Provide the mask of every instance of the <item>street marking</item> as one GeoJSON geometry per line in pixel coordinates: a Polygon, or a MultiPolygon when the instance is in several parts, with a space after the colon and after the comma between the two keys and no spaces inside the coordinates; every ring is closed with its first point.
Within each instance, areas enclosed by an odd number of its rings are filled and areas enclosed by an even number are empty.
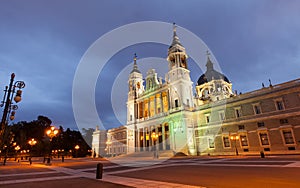
{"type": "Polygon", "coordinates": [[[67,179],[77,178],[81,176],[59,176],[57,177],[51,177],[37,178],[21,179],[12,180],[0,181],[0,185],[11,184],[22,183],[33,182],[52,180],[50,181],[54,180],[67,179]]]}
{"type": "Polygon", "coordinates": [[[0,177],[4,177],[19,176],[34,175],[49,174],[58,173],[55,171],[49,171],[47,172],[33,172],[25,173],[11,174],[4,174],[0,175],[0,177]]]}
{"type": "Polygon", "coordinates": [[[300,168],[300,160],[299,162],[295,162],[284,166],[285,167],[296,167],[300,168]]]}

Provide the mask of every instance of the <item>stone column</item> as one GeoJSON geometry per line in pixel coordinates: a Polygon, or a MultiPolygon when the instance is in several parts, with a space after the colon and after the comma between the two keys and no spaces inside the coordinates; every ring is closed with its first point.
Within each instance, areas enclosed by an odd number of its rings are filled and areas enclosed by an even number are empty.
{"type": "Polygon", "coordinates": [[[137,145],[137,151],[140,151],[140,131],[138,127],[137,129],[137,139],[136,137],[137,145]]]}
{"type": "Polygon", "coordinates": [[[162,138],[163,150],[166,150],[166,146],[165,135],[165,124],[162,124],[162,138]]]}

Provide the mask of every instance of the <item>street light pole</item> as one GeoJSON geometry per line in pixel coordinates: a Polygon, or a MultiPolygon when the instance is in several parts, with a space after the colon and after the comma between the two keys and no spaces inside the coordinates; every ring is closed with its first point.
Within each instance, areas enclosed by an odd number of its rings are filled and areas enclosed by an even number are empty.
{"type": "Polygon", "coordinates": [[[7,86],[5,87],[3,100],[1,102],[0,107],[4,107],[3,113],[1,121],[0,138],[0,145],[4,144],[5,138],[5,132],[7,125],[7,118],[10,113],[11,113],[10,120],[13,120],[15,115],[15,110],[19,109],[18,108],[18,106],[13,104],[12,100],[13,98],[13,94],[16,93],[16,96],[14,97],[14,101],[17,103],[21,101],[22,97],[21,99],[22,90],[21,89],[25,87],[25,83],[22,81],[17,81],[14,83],[15,74],[13,72],[11,75],[9,86],[7,86]],[[16,91],[15,90],[16,88],[20,88],[16,91]],[[10,111],[13,110],[12,112],[10,111]]]}
{"type": "Polygon", "coordinates": [[[47,130],[46,133],[49,138],[50,138],[49,143],[50,146],[48,147],[50,147],[49,152],[49,157],[47,161],[48,165],[50,163],[51,153],[51,146],[52,138],[56,136],[57,135],[59,131],[53,126],[51,126],[50,129],[47,130]]]}
{"type": "MultiPolygon", "coordinates": [[[[16,153],[15,162],[17,160],[18,156],[18,151],[21,149],[19,145],[15,147],[16,153]]],[[[19,160],[18,161],[19,163],[19,160]]]]}
{"type": "Polygon", "coordinates": [[[77,159],[78,155],[78,151],[80,147],[81,146],[77,145],[74,147],[76,151],[76,154],[75,156],[77,159]]]}
{"type": "Polygon", "coordinates": [[[33,147],[37,142],[33,137],[32,139],[28,141],[28,142],[31,147],[30,156],[29,160],[31,166],[32,163],[32,159],[33,147]]]}
{"type": "Polygon", "coordinates": [[[232,136],[229,138],[235,142],[235,152],[237,156],[239,155],[237,147],[237,140],[239,140],[239,136],[235,135],[237,136],[232,136]]]}

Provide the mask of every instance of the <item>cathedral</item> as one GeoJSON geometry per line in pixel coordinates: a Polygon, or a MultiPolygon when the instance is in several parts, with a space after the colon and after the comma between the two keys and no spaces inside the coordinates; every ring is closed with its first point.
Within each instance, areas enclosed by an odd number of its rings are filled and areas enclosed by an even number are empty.
{"type": "Polygon", "coordinates": [[[271,154],[289,154],[300,153],[300,79],[272,86],[271,81],[268,87],[264,86],[257,90],[242,94],[238,94],[232,91],[232,84],[226,76],[216,70],[208,52],[207,53],[206,72],[198,77],[194,87],[190,75],[188,56],[176,33],[176,26],[174,25],[172,42],[168,49],[167,59],[168,63],[168,71],[165,75],[165,79],[159,78],[154,69],[149,69],[144,77],[139,70],[136,55],[134,59],[134,64],[128,80],[127,121],[126,125],[116,128],[102,131],[97,128],[93,135],[92,147],[97,156],[113,156],[125,154],[132,154],[157,152],[161,156],[170,154],[175,155],[179,153],[187,155],[255,155],[263,152],[271,154]]]}

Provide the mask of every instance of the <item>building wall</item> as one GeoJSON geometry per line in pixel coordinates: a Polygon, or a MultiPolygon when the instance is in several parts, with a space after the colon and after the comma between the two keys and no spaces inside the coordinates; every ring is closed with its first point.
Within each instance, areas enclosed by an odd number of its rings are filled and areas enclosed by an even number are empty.
{"type": "Polygon", "coordinates": [[[127,152],[127,128],[123,126],[120,127],[107,130],[107,138],[105,151],[108,156],[115,156],[128,153],[127,152]]]}
{"type": "Polygon", "coordinates": [[[235,154],[235,146],[237,147],[239,154],[257,154],[261,151],[273,154],[299,153],[300,134],[300,87],[299,80],[295,80],[290,82],[285,83],[232,97],[226,100],[226,102],[218,101],[214,104],[200,106],[196,113],[198,125],[195,131],[198,149],[199,153],[203,155],[209,154],[218,155],[230,155],[235,154]],[[225,120],[221,121],[216,112],[222,108],[225,110],[225,120]],[[260,106],[260,114],[255,114],[255,105],[260,106]],[[270,144],[262,143],[261,138],[265,136],[268,140],[270,144]],[[209,143],[214,137],[214,148],[209,148],[209,143]],[[207,124],[205,115],[210,114],[210,122],[207,124]],[[240,108],[240,117],[237,117],[235,110],[240,108]],[[281,101],[282,109],[278,109],[277,101],[281,101]],[[239,140],[230,140],[231,136],[238,136],[239,140]],[[289,137],[288,143],[285,143],[285,137],[289,137]],[[224,137],[229,139],[229,143],[224,141],[224,137]]]}
{"type": "Polygon", "coordinates": [[[106,135],[106,131],[104,130],[99,130],[99,129],[97,126],[96,129],[93,133],[92,138],[92,144],[93,156],[96,157],[102,157],[106,155],[106,150],[105,152],[107,138],[106,135]]]}

